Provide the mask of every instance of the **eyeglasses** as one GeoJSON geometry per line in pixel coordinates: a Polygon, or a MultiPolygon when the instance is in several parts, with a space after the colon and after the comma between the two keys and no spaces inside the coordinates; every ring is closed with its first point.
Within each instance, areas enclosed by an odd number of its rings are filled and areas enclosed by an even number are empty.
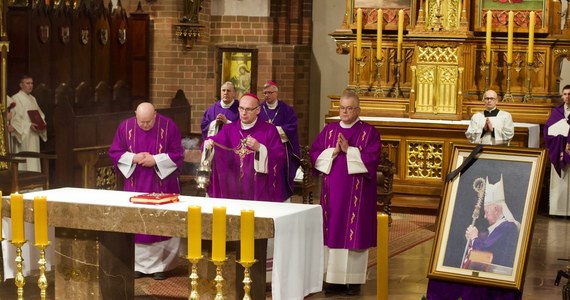
{"type": "Polygon", "coordinates": [[[484,100],[487,101],[492,101],[498,99],[495,97],[485,97],[484,100]]]}
{"type": "Polygon", "coordinates": [[[266,95],[272,94],[276,92],[274,91],[264,91],[263,94],[266,95]]]}
{"type": "Polygon", "coordinates": [[[355,109],[356,109],[360,107],[345,106],[347,107],[343,106],[339,106],[339,110],[341,111],[345,110],[349,112],[351,112],[355,109]]]}
{"type": "Polygon", "coordinates": [[[257,109],[259,106],[254,107],[252,108],[248,108],[239,106],[238,109],[241,112],[245,112],[249,113],[257,109]]]}

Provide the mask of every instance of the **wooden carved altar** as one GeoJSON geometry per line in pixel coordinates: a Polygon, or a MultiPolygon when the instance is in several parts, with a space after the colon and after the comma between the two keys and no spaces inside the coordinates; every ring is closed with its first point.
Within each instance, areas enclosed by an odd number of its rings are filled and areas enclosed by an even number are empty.
{"type": "MultiPolygon", "coordinates": [[[[463,133],[467,127],[460,125],[435,127],[420,120],[444,120],[453,121],[469,120],[472,114],[483,109],[482,96],[487,89],[494,89],[502,100],[498,106],[512,114],[514,121],[544,125],[552,108],[560,103],[560,76],[563,60],[569,57],[570,45],[570,19],[562,28],[563,17],[561,3],[557,1],[529,2],[506,2],[487,0],[440,0],[396,1],[346,0],[346,13],[339,29],[331,34],[337,44],[337,53],[350,56],[348,89],[358,90],[361,100],[361,115],[369,117],[393,117],[419,120],[411,124],[404,122],[373,122],[380,132],[391,161],[397,162],[393,191],[403,197],[425,197],[437,203],[443,184],[452,144],[468,142],[463,133]],[[362,36],[359,47],[357,40],[357,23],[358,8],[362,14],[362,36]],[[513,11],[513,37],[509,47],[508,37],[509,13],[513,11]],[[413,164],[424,166],[420,177],[409,173],[413,164]],[[403,11],[403,38],[398,43],[400,10],[403,11]],[[534,30],[529,30],[531,11],[535,18],[534,30]],[[487,51],[486,31],[490,32],[490,45],[487,51]],[[357,47],[361,49],[361,59],[357,60],[357,47]],[[438,158],[435,165],[433,152],[438,158]],[[532,31],[534,43],[530,43],[532,31]],[[382,41],[378,52],[378,40],[382,41]],[[437,171],[428,166],[437,166],[437,171]]],[[[514,143],[519,146],[529,146],[525,139],[531,132],[524,126],[517,130],[514,143]]],[[[328,117],[338,116],[338,97],[332,97],[328,117]]]]}

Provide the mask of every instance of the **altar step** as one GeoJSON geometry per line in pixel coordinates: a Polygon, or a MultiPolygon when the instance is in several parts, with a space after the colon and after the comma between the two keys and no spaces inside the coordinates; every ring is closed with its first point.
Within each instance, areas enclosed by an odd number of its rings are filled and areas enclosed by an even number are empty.
{"type": "Polygon", "coordinates": [[[391,208],[392,212],[405,213],[424,214],[433,215],[437,215],[439,206],[440,199],[432,196],[405,195],[400,194],[394,194],[392,199],[391,208]]]}

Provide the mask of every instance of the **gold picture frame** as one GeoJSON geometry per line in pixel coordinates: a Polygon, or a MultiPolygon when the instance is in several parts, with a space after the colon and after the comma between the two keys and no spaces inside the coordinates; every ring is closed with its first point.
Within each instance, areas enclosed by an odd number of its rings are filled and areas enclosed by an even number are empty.
{"type": "Polygon", "coordinates": [[[219,76],[217,94],[219,100],[220,96],[219,93],[222,84],[228,81],[233,83],[236,90],[236,98],[239,99],[244,93],[257,93],[257,49],[227,48],[219,48],[218,55],[219,76]]]}
{"type": "Polygon", "coordinates": [[[509,11],[514,11],[514,33],[528,33],[529,29],[529,15],[532,10],[536,13],[535,26],[535,33],[548,33],[551,19],[549,15],[553,10],[553,6],[554,1],[540,0],[509,1],[497,0],[475,0],[474,32],[485,32],[486,16],[486,11],[491,10],[492,14],[492,24],[493,32],[508,32],[508,15],[509,11]]]}
{"type": "Polygon", "coordinates": [[[546,150],[512,147],[484,146],[481,152],[469,159],[474,145],[455,145],[453,149],[453,159],[449,170],[454,170],[466,165],[458,175],[445,183],[443,197],[440,207],[438,222],[428,273],[428,278],[478,285],[489,286],[521,290],[523,282],[534,222],[546,160],[546,150]],[[470,225],[477,229],[476,239],[468,240],[470,225]]]}
{"type": "Polygon", "coordinates": [[[346,0],[346,5],[347,27],[353,30],[356,30],[356,16],[358,7],[363,9],[363,30],[376,30],[378,19],[378,10],[380,7],[383,11],[383,25],[384,30],[392,30],[396,31],[398,28],[398,11],[402,8],[405,12],[404,28],[407,30],[415,25],[411,22],[416,19],[417,9],[417,1],[407,0],[384,1],[380,0],[346,0]]]}

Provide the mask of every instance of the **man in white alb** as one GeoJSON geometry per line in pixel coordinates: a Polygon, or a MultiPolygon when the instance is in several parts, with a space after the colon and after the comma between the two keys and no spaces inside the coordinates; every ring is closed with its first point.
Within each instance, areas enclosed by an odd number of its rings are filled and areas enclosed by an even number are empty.
{"type": "Polygon", "coordinates": [[[511,114],[503,110],[499,110],[496,106],[498,99],[497,93],[491,89],[485,92],[483,99],[485,107],[484,111],[475,113],[472,117],[470,124],[465,134],[471,143],[477,144],[494,145],[509,145],[510,142],[514,135],[514,125],[511,114]]]}

